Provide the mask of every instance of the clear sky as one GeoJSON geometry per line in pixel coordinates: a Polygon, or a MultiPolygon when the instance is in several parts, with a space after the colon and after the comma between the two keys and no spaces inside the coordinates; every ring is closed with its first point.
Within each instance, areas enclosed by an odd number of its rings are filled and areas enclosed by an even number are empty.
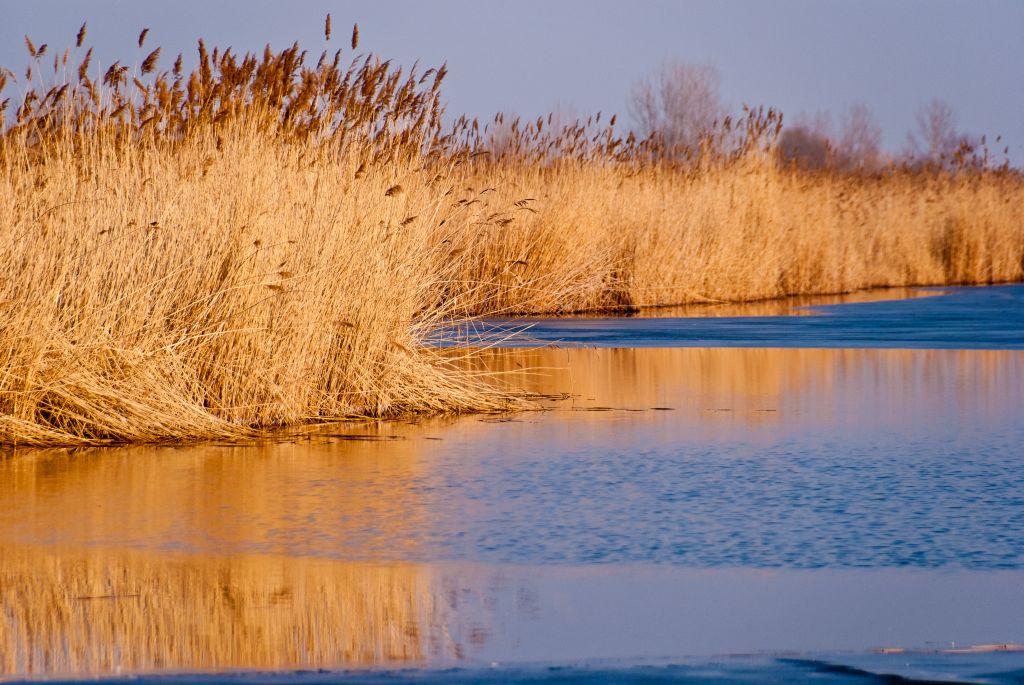
{"type": "Polygon", "coordinates": [[[137,64],[145,54],[134,45],[139,29],[152,28],[146,47],[163,46],[162,66],[167,69],[178,51],[194,54],[196,38],[237,51],[260,50],[266,42],[280,48],[297,39],[315,55],[323,48],[323,15],[332,13],[335,34],[331,47],[346,47],[352,22],[360,23],[361,48],[406,65],[417,59],[429,67],[447,61],[450,71],[444,91],[450,113],[490,116],[499,109],[533,117],[563,105],[584,114],[599,110],[624,114],[630,84],[668,58],[715,65],[721,71],[723,100],[735,106],[745,103],[778,107],[791,118],[798,113],[830,110],[837,115],[849,103],[867,103],[883,128],[886,147],[901,150],[916,108],[937,96],[952,104],[963,132],[1005,136],[1016,164],[1024,161],[1024,0],[801,0],[762,2],[733,0],[683,1],[535,0],[414,1],[282,0],[30,0],[4,3],[0,24],[0,63],[22,74],[27,61],[22,35],[55,48],[70,46],[83,19],[89,22],[88,42],[106,64],[117,58],[137,64]]]}

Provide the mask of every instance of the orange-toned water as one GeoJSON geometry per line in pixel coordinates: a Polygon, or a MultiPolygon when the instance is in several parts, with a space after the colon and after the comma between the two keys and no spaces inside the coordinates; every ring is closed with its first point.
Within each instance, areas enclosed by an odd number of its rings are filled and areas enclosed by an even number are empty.
{"type": "Polygon", "coordinates": [[[537,394],[540,410],[526,413],[311,427],[252,444],[9,452],[0,457],[0,677],[314,669],[584,662],[595,657],[628,660],[707,658],[721,654],[910,648],[945,652],[965,644],[1024,642],[1024,475],[1024,352],[1012,350],[758,349],[574,349],[487,350],[467,362],[537,394]]]}
{"type": "Polygon", "coordinates": [[[473,360],[477,367],[508,372],[507,381],[543,395],[540,411],[511,415],[333,425],[254,444],[17,452],[0,460],[0,542],[211,553],[302,555],[354,560],[420,561],[461,560],[501,563],[667,563],[691,566],[918,566],[1013,567],[1022,563],[1024,539],[1006,532],[1022,519],[1019,460],[1024,439],[1024,354],[1014,351],[885,350],[581,349],[491,351],[473,360]]]}

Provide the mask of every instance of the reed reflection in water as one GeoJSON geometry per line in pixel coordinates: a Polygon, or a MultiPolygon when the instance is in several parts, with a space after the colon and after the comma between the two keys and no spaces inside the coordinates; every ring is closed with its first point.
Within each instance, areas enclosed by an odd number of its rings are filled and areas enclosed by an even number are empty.
{"type": "Polygon", "coordinates": [[[793,427],[793,421],[819,424],[865,420],[887,423],[913,419],[916,415],[933,422],[937,416],[958,415],[966,419],[1002,416],[1016,408],[1011,403],[1024,397],[1019,384],[1024,380],[1024,354],[1017,351],[844,349],[706,348],[643,349],[621,348],[483,350],[469,362],[475,367],[507,374],[508,383],[540,394],[571,393],[567,401],[549,401],[552,408],[643,410],[671,407],[683,413],[671,416],[671,422],[686,424],[690,435],[704,436],[714,432],[709,411],[728,410],[733,428],[742,430],[768,421],[793,427]]]}
{"type": "Polygon", "coordinates": [[[536,349],[480,352],[465,362],[542,395],[547,412],[331,425],[254,444],[10,452],[0,457],[0,675],[99,674],[234,668],[282,669],[448,662],[464,656],[568,658],[566,634],[582,656],[600,633],[603,652],[632,656],[651,646],[708,650],[867,645],[884,615],[922,618],[899,635],[929,640],[930,626],[962,626],[965,612],[977,615],[970,632],[945,631],[954,639],[1003,640],[1019,614],[1019,569],[1023,568],[1020,447],[1024,442],[1024,352],[676,348],[672,349],[536,349]],[[637,607],[626,623],[648,627],[630,642],[622,634],[622,607],[637,607]],[[750,614],[764,617],[741,641],[735,621],[750,614]],[[643,622],[667,601],[677,603],[662,622],[643,622]],[[860,618],[841,637],[834,617],[860,618]],[[819,589],[808,605],[801,594],[816,577],[819,589]],[[914,567],[921,575],[886,576],[897,567],[914,567]],[[788,612],[799,604],[813,614],[796,619],[788,612]],[[693,616],[718,617],[715,632],[693,616]],[[800,626],[803,632],[781,635],[781,624],[800,626]],[[850,602],[819,612],[829,598],[850,602]],[[446,572],[449,560],[473,567],[446,572]],[[942,605],[942,615],[932,620],[927,610],[942,605]],[[883,574],[857,575],[864,566],[883,574]]]}
{"type": "Polygon", "coordinates": [[[77,675],[171,671],[205,671],[228,668],[275,669],[353,666],[423,661],[428,656],[456,655],[460,648],[442,628],[442,604],[429,567],[407,564],[357,564],[304,558],[180,556],[143,553],[0,545],[0,675],[77,675]]]}
{"type": "Polygon", "coordinates": [[[1020,545],[994,524],[1020,515],[999,498],[1020,479],[1014,466],[1024,437],[1018,410],[1024,403],[1024,353],[986,351],[678,349],[597,349],[492,351],[473,358],[477,367],[508,372],[507,380],[544,394],[549,411],[511,415],[337,425],[260,444],[17,452],[0,458],[0,542],[228,554],[295,555],[367,560],[580,561],[593,558],[682,563],[832,563],[835,539],[850,538],[842,563],[951,563],[960,548],[990,537],[1004,567],[1020,545]],[[804,524],[799,536],[792,527],[778,530],[776,548],[762,548],[750,525],[760,518],[804,524]],[[729,549],[713,542],[725,534],[756,556],[731,557],[729,549]],[[922,546],[911,559],[888,543],[910,537],[922,546]],[[878,559],[858,557],[865,541],[873,541],[878,559]],[[877,498],[873,511],[852,515],[877,498]],[[756,506],[741,498],[757,496],[756,506]]]}
{"type": "MultiPolygon", "coordinates": [[[[1024,596],[1021,571],[929,571],[917,569],[799,570],[695,569],[673,566],[502,566],[467,564],[355,563],[294,557],[204,556],[0,545],[0,679],[32,677],[97,677],[154,673],[205,673],[235,669],[291,672],[324,669],[481,667],[490,664],[585,662],[599,655],[605,660],[787,651],[862,650],[872,647],[927,649],[1004,642],[1018,635],[1024,596]]],[[[489,682],[505,682],[501,672],[487,668],[489,682]]],[[[444,672],[437,672],[428,682],[446,682],[444,672]]]]}
{"type": "MultiPolygon", "coordinates": [[[[428,515],[411,487],[423,476],[418,441],[404,440],[358,443],[319,435],[314,439],[235,445],[199,445],[176,447],[138,447],[118,449],[44,450],[18,453],[0,462],[0,538],[30,543],[150,548],[172,551],[203,551],[217,554],[258,553],[392,559],[413,556],[428,515]]],[[[335,427],[347,435],[384,438],[405,425],[335,427]]]]}

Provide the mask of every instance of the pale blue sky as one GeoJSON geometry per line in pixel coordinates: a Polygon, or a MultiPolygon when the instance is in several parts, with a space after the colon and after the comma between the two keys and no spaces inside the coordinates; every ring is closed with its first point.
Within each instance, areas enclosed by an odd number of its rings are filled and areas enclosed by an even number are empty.
{"type": "Polygon", "coordinates": [[[723,99],[736,106],[744,102],[780,107],[790,118],[802,111],[830,110],[837,114],[848,104],[862,102],[870,106],[882,126],[888,149],[901,149],[916,108],[936,96],[951,103],[965,132],[1005,136],[1015,161],[1024,160],[1024,0],[891,0],[759,2],[732,0],[698,2],[575,0],[466,1],[418,2],[399,0],[353,2],[340,0],[220,2],[212,0],[31,0],[6,3],[0,25],[0,63],[22,73],[27,59],[21,36],[63,47],[70,45],[82,20],[90,22],[88,40],[102,59],[142,60],[134,40],[143,26],[152,28],[147,46],[164,46],[162,66],[168,69],[175,53],[194,54],[196,38],[238,50],[259,50],[268,41],[277,48],[298,40],[314,54],[323,46],[323,17],[329,10],[336,26],[332,47],[346,47],[352,21],[361,24],[361,51],[370,50],[404,64],[448,62],[450,73],[444,90],[449,112],[488,116],[500,109],[534,117],[564,103],[583,114],[599,110],[623,114],[630,84],[667,58],[715,64],[721,72],[723,99]]]}

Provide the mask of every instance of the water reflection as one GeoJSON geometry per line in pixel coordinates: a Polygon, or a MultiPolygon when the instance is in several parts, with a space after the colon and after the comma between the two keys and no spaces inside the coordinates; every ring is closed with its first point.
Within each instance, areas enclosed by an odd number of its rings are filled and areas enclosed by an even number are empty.
{"type": "Polygon", "coordinates": [[[440,559],[525,563],[647,562],[710,566],[955,566],[1015,568],[1024,563],[1024,540],[1008,531],[1024,526],[1019,461],[1024,440],[1024,354],[1002,351],[679,349],[661,350],[586,349],[493,351],[473,358],[479,368],[508,371],[510,381],[544,394],[547,411],[501,416],[345,425],[255,445],[19,452],[0,458],[0,543],[227,554],[303,555],[351,560],[433,561],[440,559]]]}
{"type": "Polygon", "coordinates": [[[485,350],[470,361],[475,367],[505,374],[510,384],[544,395],[563,392],[570,395],[563,400],[546,400],[547,406],[562,409],[607,408],[625,410],[677,409],[684,414],[671,416],[672,423],[686,422],[689,435],[707,435],[724,412],[728,421],[748,428],[765,422],[813,424],[869,420],[873,422],[934,421],[940,416],[958,415],[964,419],[998,418],[1015,411],[1024,395],[1019,386],[1024,379],[1024,355],[1015,351],[929,350],[688,348],[660,349],[603,348],[485,350]]]}
{"type": "MultiPolygon", "coordinates": [[[[758,303],[716,310],[678,310],[647,312],[638,317],[607,317],[495,319],[454,326],[439,332],[437,344],[487,347],[590,346],[613,348],[665,348],[680,347],[936,349],[1024,349],[1024,284],[949,289],[949,293],[912,299],[871,299],[832,306],[818,302],[811,316],[782,316],[772,309],[779,303],[758,303]]],[[[803,309],[787,313],[807,313],[803,309]]]]}
{"type": "Polygon", "coordinates": [[[511,415],[343,424],[297,432],[257,444],[11,452],[0,456],[0,676],[234,669],[287,669],[459,661],[574,659],[600,654],[625,658],[766,649],[819,649],[922,645],[930,641],[1019,641],[1024,561],[1023,453],[1024,353],[1011,351],[724,349],[483,350],[465,362],[537,393],[545,410],[511,415]]]}
{"type": "MultiPolygon", "coordinates": [[[[111,449],[45,450],[18,453],[0,461],[0,541],[15,539],[32,543],[151,548],[173,551],[203,550],[224,553],[266,552],[270,553],[394,558],[413,554],[427,517],[413,488],[424,464],[413,456],[421,446],[410,441],[356,443],[319,436],[315,441],[308,439],[250,445],[208,445],[111,449]]],[[[408,426],[356,426],[346,429],[356,434],[383,434],[408,426]]]]}
{"type": "Polygon", "coordinates": [[[296,558],[175,556],[0,545],[0,605],[5,620],[0,621],[0,675],[84,675],[235,668],[288,669],[343,665],[354,666],[422,660],[455,649],[450,637],[436,631],[443,623],[429,568],[407,564],[380,565],[352,564],[296,558]]]}
{"type": "Polygon", "coordinates": [[[190,555],[0,545],[0,677],[108,676],[151,673],[210,672],[231,669],[290,671],[300,669],[470,665],[579,661],[594,657],[631,660],[800,649],[804,653],[828,650],[903,649],[945,650],[972,644],[1003,643],[1017,636],[1024,600],[1021,572],[940,572],[913,570],[821,570],[689,569],[677,567],[559,567],[357,563],[294,557],[190,555]]]}

